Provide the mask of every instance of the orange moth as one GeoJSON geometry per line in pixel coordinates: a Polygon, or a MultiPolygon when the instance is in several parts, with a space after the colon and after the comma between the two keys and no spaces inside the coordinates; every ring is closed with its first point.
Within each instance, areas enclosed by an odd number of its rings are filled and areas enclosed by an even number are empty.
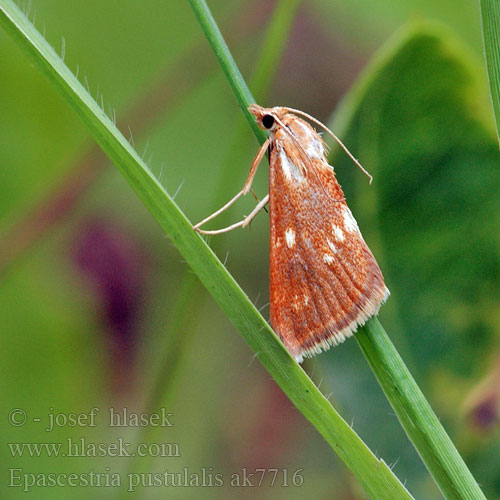
{"type": "Polygon", "coordinates": [[[270,133],[253,160],[248,177],[242,190],[220,209],[196,225],[194,229],[203,234],[218,234],[248,225],[258,212],[269,203],[270,227],[270,318],[272,326],[292,355],[299,362],[345,340],[371,317],[377,314],[381,305],[389,295],[380,268],[362,236],[345,199],[332,167],[327,162],[325,145],[321,137],[311,125],[297,115],[305,117],[331,134],[363,171],[369,175],[333,133],[317,120],[303,112],[285,107],[265,108],[254,104],[248,107],[260,127],[270,133]],[[269,194],[260,201],[252,212],[241,221],[220,230],[202,230],[201,226],[218,215],[250,190],[258,165],[269,150],[269,194]]]}

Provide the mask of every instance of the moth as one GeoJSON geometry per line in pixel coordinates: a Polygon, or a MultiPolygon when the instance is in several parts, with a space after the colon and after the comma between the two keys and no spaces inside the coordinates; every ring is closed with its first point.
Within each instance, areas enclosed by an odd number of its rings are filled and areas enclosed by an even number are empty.
{"type": "Polygon", "coordinates": [[[369,175],[336,136],[323,124],[304,112],[286,107],[265,108],[254,104],[248,107],[259,127],[269,132],[269,136],[257,152],[244,187],[228,203],[193,227],[202,234],[218,234],[248,225],[258,212],[269,203],[270,229],[270,323],[293,357],[299,362],[344,341],[371,317],[377,314],[380,307],[389,296],[380,268],[362,236],[335,175],[334,168],[328,164],[326,145],[320,135],[303,117],[324,129],[335,138],[357,165],[369,175]],[[256,171],[267,150],[269,154],[269,192],[244,219],[223,229],[204,230],[200,227],[218,215],[250,191],[256,171]]]}

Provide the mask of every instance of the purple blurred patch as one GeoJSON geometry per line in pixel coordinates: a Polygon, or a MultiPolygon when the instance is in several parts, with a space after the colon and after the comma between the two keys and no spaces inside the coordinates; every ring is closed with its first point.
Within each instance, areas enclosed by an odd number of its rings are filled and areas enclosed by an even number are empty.
{"type": "Polygon", "coordinates": [[[491,393],[482,401],[473,408],[469,415],[472,424],[476,429],[486,431],[496,427],[499,422],[499,408],[498,393],[491,393]]]}
{"type": "Polygon", "coordinates": [[[73,260],[78,270],[90,284],[97,298],[98,308],[97,314],[101,317],[103,335],[109,346],[110,354],[110,374],[112,390],[121,393],[132,387],[136,352],[136,342],[140,332],[140,323],[148,273],[147,259],[140,243],[130,232],[119,228],[117,224],[101,218],[93,218],[80,227],[74,246],[73,260]]]}

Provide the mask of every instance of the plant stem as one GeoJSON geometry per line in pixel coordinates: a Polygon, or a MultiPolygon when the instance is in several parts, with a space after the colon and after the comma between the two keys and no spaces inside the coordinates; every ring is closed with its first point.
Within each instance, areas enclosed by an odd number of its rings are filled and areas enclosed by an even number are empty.
{"type": "Polygon", "coordinates": [[[222,68],[240,106],[260,144],[266,140],[266,133],[258,127],[253,116],[248,111],[247,107],[255,101],[246,83],[234,61],[225,41],[205,1],[203,0],[190,0],[191,6],[222,68]]]}
{"type": "Polygon", "coordinates": [[[465,499],[476,500],[485,499],[484,495],[412,376],[377,318],[372,318],[354,335],[360,346],[387,398],[394,409],[405,431],[447,499],[465,499]]]}

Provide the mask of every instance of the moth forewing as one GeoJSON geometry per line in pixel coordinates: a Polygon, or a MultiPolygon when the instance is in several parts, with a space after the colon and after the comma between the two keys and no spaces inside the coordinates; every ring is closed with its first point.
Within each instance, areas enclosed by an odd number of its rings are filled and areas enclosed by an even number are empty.
{"type": "Polygon", "coordinates": [[[304,356],[310,356],[342,341],[349,336],[370,317],[374,315],[388,295],[380,269],[360,233],[357,224],[345,202],[342,190],[336,179],[333,169],[326,161],[324,144],[317,132],[307,123],[289,113],[279,119],[284,125],[278,125],[274,131],[270,162],[270,223],[271,229],[270,274],[271,288],[270,295],[271,323],[291,353],[300,362],[304,356]],[[289,130],[294,134],[294,140],[290,136],[289,130]]]}

